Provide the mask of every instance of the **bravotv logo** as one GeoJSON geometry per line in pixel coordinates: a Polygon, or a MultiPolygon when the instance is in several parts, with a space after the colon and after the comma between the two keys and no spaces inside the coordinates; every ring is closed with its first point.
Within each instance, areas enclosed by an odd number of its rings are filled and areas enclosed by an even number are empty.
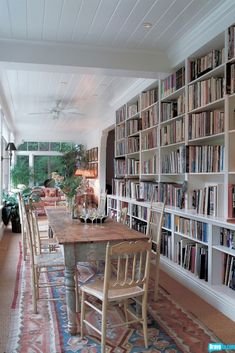
{"type": "Polygon", "coordinates": [[[226,350],[235,350],[235,344],[230,344],[228,345],[220,343],[210,343],[208,346],[208,352],[212,352],[226,350]]]}

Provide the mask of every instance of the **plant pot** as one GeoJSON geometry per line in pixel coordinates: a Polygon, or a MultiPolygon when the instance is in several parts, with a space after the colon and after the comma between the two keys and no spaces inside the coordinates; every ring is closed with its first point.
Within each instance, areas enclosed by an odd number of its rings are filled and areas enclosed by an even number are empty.
{"type": "Polygon", "coordinates": [[[11,220],[12,228],[12,232],[15,233],[21,233],[21,224],[19,220],[15,220],[13,219],[11,220]]]}

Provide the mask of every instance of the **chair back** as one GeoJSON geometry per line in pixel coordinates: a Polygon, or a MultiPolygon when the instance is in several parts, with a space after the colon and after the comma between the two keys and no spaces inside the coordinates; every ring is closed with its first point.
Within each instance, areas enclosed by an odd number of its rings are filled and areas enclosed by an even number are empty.
{"type": "Polygon", "coordinates": [[[123,207],[121,210],[119,220],[118,219],[119,223],[126,224],[127,215],[128,209],[127,207],[123,207]]]}
{"type": "Polygon", "coordinates": [[[150,266],[151,244],[151,240],[141,240],[139,241],[133,241],[129,242],[127,241],[111,246],[108,242],[106,249],[106,260],[104,280],[104,296],[107,296],[109,290],[112,289],[116,290],[120,289],[136,287],[140,287],[143,291],[147,290],[149,277],[150,266]]]}
{"type": "Polygon", "coordinates": [[[99,202],[98,207],[100,210],[101,211],[105,214],[106,214],[106,207],[107,193],[101,193],[99,198],[99,202]]]}
{"type": "Polygon", "coordinates": [[[161,233],[163,222],[165,203],[163,202],[151,202],[150,207],[148,210],[147,221],[147,226],[146,235],[148,235],[156,245],[156,251],[160,251],[160,247],[161,233]]]}
{"type": "Polygon", "coordinates": [[[40,234],[36,212],[35,210],[29,209],[29,214],[31,229],[32,233],[32,237],[34,244],[34,249],[36,254],[38,255],[42,253],[41,248],[41,241],[40,234]]]}

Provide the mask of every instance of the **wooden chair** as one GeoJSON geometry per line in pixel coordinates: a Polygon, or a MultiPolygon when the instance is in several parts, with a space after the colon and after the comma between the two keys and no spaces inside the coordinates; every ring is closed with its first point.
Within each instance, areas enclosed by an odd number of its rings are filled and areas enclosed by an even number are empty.
{"type": "Polygon", "coordinates": [[[47,252],[49,252],[60,251],[60,247],[56,239],[47,237],[45,236],[41,236],[41,231],[40,233],[38,222],[37,215],[36,211],[31,209],[31,214],[30,212],[31,217],[30,219],[32,223],[31,225],[33,229],[34,238],[35,244],[35,250],[37,255],[47,252]]]}
{"type": "Polygon", "coordinates": [[[40,296],[40,288],[49,288],[57,286],[63,286],[64,283],[53,281],[55,282],[49,282],[45,277],[43,280],[40,278],[43,273],[55,272],[64,270],[64,260],[63,256],[61,252],[37,254],[36,250],[34,229],[33,225],[33,219],[32,210],[29,209],[27,213],[25,213],[25,220],[27,240],[29,252],[30,253],[31,273],[32,296],[33,304],[33,312],[37,314],[37,304],[38,300],[57,300],[61,298],[45,297],[40,296]]]}
{"type": "Polygon", "coordinates": [[[101,193],[99,199],[98,207],[100,211],[102,211],[105,215],[106,213],[106,207],[107,193],[101,193]]]}
{"type": "Polygon", "coordinates": [[[148,347],[147,330],[147,293],[150,268],[150,260],[152,243],[150,239],[149,241],[124,242],[111,246],[109,243],[106,248],[106,255],[104,279],[97,278],[93,283],[86,284],[81,287],[82,296],[81,303],[81,338],[84,334],[84,324],[88,325],[101,335],[101,352],[105,353],[106,339],[106,331],[107,309],[109,303],[118,303],[123,302],[126,321],[115,325],[113,327],[121,326],[136,322],[140,322],[143,327],[144,339],[146,348],[148,347]],[[102,318],[102,329],[101,331],[90,322],[86,320],[85,313],[85,306],[88,306],[100,314],[102,318]],[[135,298],[142,298],[141,302],[142,308],[142,314],[140,318],[132,311],[128,310],[128,299],[133,299],[135,298]],[[98,309],[95,305],[88,301],[90,295],[102,301],[102,310],[98,309]],[[116,263],[116,271],[113,270],[114,263],[116,263]],[[131,318],[128,321],[128,313],[131,318]]]}
{"type": "Polygon", "coordinates": [[[165,202],[151,202],[150,207],[148,210],[147,221],[147,226],[146,235],[148,235],[151,239],[153,243],[153,250],[156,254],[155,259],[155,269],[154,294],[154,298],[155,302],[157,299],[157,295],[159,282],[159,278],[160,256],[160,252],[161,234],[164,214],[165,202]]]}
{"type": "Polygon", "coordinates": [[[25,208],[24,207],[24,202],[21,194],[19,193],[17,193],[17,196],[19,208],[19,212],[21,227],[22,246],[22,250],[23,260],[26,261],[27,253],[27,246],[26,233],[25,218],[24,212],[25,208]]]}
{"type": "Polygon", "coordinates": [[[123,207],[121,210],[120,215],[118,222],[119,222],[125,225],[126,223],[128,209],[127,207],[123,207]]]}

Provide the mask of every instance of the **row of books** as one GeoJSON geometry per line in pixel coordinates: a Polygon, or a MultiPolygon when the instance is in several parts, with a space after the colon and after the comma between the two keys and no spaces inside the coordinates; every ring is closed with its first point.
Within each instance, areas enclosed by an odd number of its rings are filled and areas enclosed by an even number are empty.
{"type": "Polygon", "coordinates": [[[128,136],[137,132],[141,130],[142,129],[141,124],[141,119],[137,118],[139,119],[131,119],[127,121],[127,136],[128,136]]]}
{"type": "Polygon", "coordinates": [[[235,218],[235,184],[229,184],[228,187],[228,218],[235,218]]]}
{"type": "Polygon", "coordinates": [[[154,155],[150,158],[142,161],[141,169],[141,173],[144,174],[157,174],[158,172],[158,160],[157,155],[154,155]]]}
{"type": "Polygon", "coordinates": [[[224,145],[205,145],[201,146],[201,145],[197,146],[191,145],[193,146],[187,146],[187,168],[186,172],[193,173],[200,173],[221,172],[224,170],[224,145]]]}
{"type": "Polygon", "coordinates": [[[116,150],[115,155],[117,156],[121,156],[125,155],[126,151],[126,141],[124,140],[122,141],[117,141],[116,144],[116,150]]]}
{"type": "Polygon", "coordinates": [[[185,68],[184,66],[180,68],[176,71],[176,72],[169,76],[165,79],[161,81],[161,97],[163,98],[174,92],[179,89],[185,85],[185,68]]]}
{"type": "Polygon", "coordinates": [[[109,199],[110,204],[109,202],[109,204],[110,208],[115,209],[117,209],[117,200],[115,199],[109,199]]]}
{"type": "Polygon", "coordinates": [[[178,148],[174,150],[169,152],[169,153],[162,156],[161,171],[164,174],[178,174],[185,173],[186,169],[185,147],[185,145],[184,147],[183,145],[178,148]]]}
{"type": "Polygon", "coordinates": [[[141,221],[137,219],[133,219],[132,222],[132,229],[134,229],[142,233],[146,234],[147,225],[146,222],[141,221]]]}
{"type": "Polygon", "coordinates": [[[208,226],[206,223],[178,216],[175,216],[175,231],[190,237],[204,242],[208,242],[208,226]]]}
{"type": "Polygon", "coordinates": [[[215,110],[213,111],[204,111],[199,113],[195,113],[189,116],[189,139],[194,139],[212,135],[224,132],[224,111],[220,110],[215,110]]]}
{"type": "Polygon", "coordinates": [[[220,245],[227,247],[231,249],[235,249],[235,230],[228,229],[224,228],[221,228],[220,231],[220,245]]]}
{"type": "Polygon", "coordinates": [[[133,205],[132,208],[132,214],[133,216],[143,220],[147,221],[147,207],[142,206],[138,205],[133,205]]]}
{"type": "Polygon", "coordinates": [[[155,103],[158,99],[158,89],[157,87],[150,90],[142,92],[141,97],[141,105],[142,109],[144,109],[155,103]]]}
{"type": "Polygon", "coordinates": [[[155,105],[154,106],[143,112],[142,112],[141,116],[142,122],[142,128],[143,130],[154,126],[158,124],[159,120],[158,111],[158,107],[159,106],[155,105]]]}
{"type": "Polygon", "coordinates": [[[129,118],[137,114],[139,110],[139,103],[137,100],[135,103],[128,105],[127,110],[128,118],[129,118]]]}
{"type": "Polygon", "coordinates": [[[235,256],[233,256],[229,254],[224,254],[224,258],[223,275],[223,284],[229,287],[234,290],[235,290],[235,256]]]}
{"type": "Polygon", "coordinates": [[[126,160],[124,159],[115,159],[114,162],[114,172],[115,176],[122,176],[126,174],[126,160]]]}
{"type": "Polygon", "coordinates": [[[201,81],[196,82],[195,84],[191,84],[189,87],[189,94],[188,105],[189,111],[190,111],[197,108],[202,107],[210,103],[220,99],[223,98],[224,92],[224,78],[222,77],[211,77],[211,78],[201,81]]]}
{"type": "Polygon", "coordinates": [[[229,60],[235,57],[235,25],[233,25],[228,28],[228,60],[229,60]]]}
{"type": "Polygon", "coordinates": [[[130,175],[135,175],[140,173],[140,164],[139,160],[137,160],[133,158],[128,158],[127,161],[127,174],[130,175]]]}
{"type": "Polygon", "coordinates": [[[125,138],[126,134],[125,129],[125,124],[121,124],[123,125],[117,125],[115,129],[115,139],[116,141],[121,139],[125,138]]]}
{"type": "Polygon", "coordinates": [[[184,141],[185,137],[185,126],[184,119],[180,118],[182,119],[176,120],[175,120],[169,124],[166,125],[161,128],[160,133],[161,142],[161,146],[163,146],[184,141]]]}
{"type": "Polygon", "coordinates": [[[191,193],[192,198],[191,202],[192,208],[194,208],[198,214],[209,215],[215,217],[219,216],[222,211],[223,211],[223,203],[224,185],[222,184],[218,184],[214,185],[210,185],[203,187],[205,188],[193,190],[191,193]]]}
{"type": "Polygon", "coordinates": [[[224,61],[224,48],[220,49],[217,49],[219,50],[214,49],[205,55],[195,60],[190,62],[191,77],[191,81],[201,76],[207,72],[222,64],[224,61]]]}
{"type": "Polygon", "coordinates": [[[125,121],[126,119],[126,107],[125,105],[123,106],[116,111],[116,124],[118,124],[125,121]]]}
{"type": "Polygon", "coordinates": [[[170,229],[171,227],[171,214],[169,213],[164,212],[163,221],[163,227],[168,228],[170,229]]]}
{"type": "Polygon", "coordinates": [[[131,198],[137,199],[136,198],[142,201],[150,202],[151,201],[162,202],[166,201],[166,205],[182,208],[184,208],[185,198],[185,189],[184,184],[178,183],[157,183],[153,182],[132,180],[118,179],[112,179],[112,193],[117,196],[130,197],[130,189],[136,189],[133,193],[134,197],[131,198]],[[136,190],[138,191],[136,194],[136,190]]]}
{"type": "Polygon", "coordinates": [[[130,153],[139,152],[140,148],[140,141],[139,137],[129,137],[127,141],[127,153],[130,153]]]}
{"type": "Polygon", "coordinates": [[[227,65],[226,80],[226,90],[227,94],[231,94],[235,93],[235,63],[232,63],[227,65]]]}
{"type": "Polygon", "coordinates": [[[176,244],[176,257],[177,263],[187,270],[191,271],[194,274],[201,279],[208,280],[208,248],[203,246],[203,245],[198,243],[192,242],[188,239],[180,239],[176,244]]]}
{"type": "Polygon", "coordinates": [[[170,232],[166,230],[162,230],[161,236],[160,247],[160,253],[170,259],[172,259],[172,241],[171,232],[170,232]]]}
{"type": "Polygon", "coordinates": [[[157,147],[157,129],[155,128],[152,129],[147,132],[149,133],[144,134],[141,139],[141,144],[142,150],[145,150],[157,147]]]}

